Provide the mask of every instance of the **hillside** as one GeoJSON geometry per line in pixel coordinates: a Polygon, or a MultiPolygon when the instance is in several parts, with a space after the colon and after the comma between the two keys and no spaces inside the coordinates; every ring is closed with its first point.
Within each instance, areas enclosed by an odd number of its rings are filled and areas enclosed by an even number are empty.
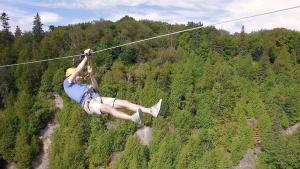
{"type": "MultiPolygon", "coordinates": [[[[15,162],[18,168],[32,168],[32,160],[43,148],[37,134],[53,119],[59,126],[53,136],[50,158],[50,168],[55,169],[67,168],[71,169],[92,168],[109,165],[112,155],[118,152],[118,159],[108,168],[117,169],[126,168],[134,169],[138,168],[161,169],[210,168],[219,169],[236,167],[248,150],[260,146],[261,150],[255,161],[257,169],[272,168],[300,168],[300,132],[287,136],[282,135],[282,131],[300,121],[300,32],[284,29],[264,30],[247,34],[242,31],[232,35],[225,31],[210,27],[204,27],[197,30],[124,47],[95,54],[93,58],[93,64],[101,95],[126,99],[142,105],[151,106],[160,98],[164,100],[162,112],[158,118],[145,116],[145,124],[152,128],[152,140],[148,146],[143,146],[134,134],[140,126],[128,121],[118,120],[109,116],[101,116],[89,115],[82,110],[78,104],[68,98],[63,90],[64,69],[79,63],[80,59],[66,59],[6,68],[0,68],[0,159],[9,163],[15,162]],[[63,98],[64,106],[61,112],[55,114],[52,92],[59,93],[63,98]],[[107,122],[114,124],[115,128],[107,128],[107,122]],[[249,125],[249,119],[256,119],[255,124],[249,125]]],[[[175,25],[145,20],[137,21],[127,16],[116,22],[102,20],[66,26],[53,27],[47,32],[37,28],[30,32],[20,32],[12,33],[4,29],[0,33],[0,65],[80,54],[86,48],[97,50],[142,39],[197,26],[201,24],[175,25]]]]}

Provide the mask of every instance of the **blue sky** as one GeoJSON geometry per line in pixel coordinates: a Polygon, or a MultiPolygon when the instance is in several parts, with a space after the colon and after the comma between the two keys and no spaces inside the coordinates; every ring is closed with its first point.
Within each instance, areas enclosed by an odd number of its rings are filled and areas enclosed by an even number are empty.
{"type": "MultiPolygon", "coordinates": [[[[44,30],[47,30],[49,25],[65,25],[102,19],[116,21],[126,15],[131,16],[138,20],[145,19],[174,23],[186,24],[188,21],[201,22],[205,25],[210,25],[222,21],[260,13],[300,5],[300,0],[209,0],[122,0],[34,0],[0,0],[0,12],[6,12],[10,18],[11,31],[15,30],[16,24],[24,31],[31,31],[33,19],[37,12],[41,15],[42,22],[44,25],[44,30]]],[[[246,32],[257,31],[263,29],[269,29],[277,27],[283,27],[300,31],[300,8],[280,13],[232,23],[217,25],[216,27],[229,31],[232,33],[240,31],[242,25],[245,25],[246,32]]]]}

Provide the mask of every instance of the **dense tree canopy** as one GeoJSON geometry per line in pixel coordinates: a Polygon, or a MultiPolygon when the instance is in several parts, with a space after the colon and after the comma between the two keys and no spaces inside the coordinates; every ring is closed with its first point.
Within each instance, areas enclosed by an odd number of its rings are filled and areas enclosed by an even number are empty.
{"type": "MultiPolygon", "coordinates": [[[[153,138],[149,146],[143,146],[134,134],[139,126],[131,122],[115,119],[109,116],[94,116],[86,114],[76,103],[67,98],[63,91],[64,69],[77,64],[80,58],[47,62],[0,69],[0,158],[8,162],[15,162],[19,168],[31,168],[31,159],[41,151],[41,145],[37,134],[53,118],[60,126],[53,135],[50,168],[57,169],[66,168],[73,169],[105,167],[134,169],[139,168],[178,168],[230,168],[238,164],[247,150],[256,148],[255,135],[258,134],[261,140],[261,153],[257,155],[257,168],[300,168],[299,133],[286,137],[281,134],[282,130],[298,122],[300,117],[300,32],[283,29],[264,30],[247,34],[243,25],[240,33],[231,34],[213,27],[203,27],[197,30],[124,47],[95,54],[93,64],[100,89],[100,93],[104,96],[116,97],[149,106],[156,102],[159,98],[163,98],[163,108],[160,116],[156,118],[145,116],[145,123],[153,128],[153,138]],[[60,112],[54,115],[52,92],[58,92],[64,99],[64,109],[60,112]],[[116,153],[120,153],[119,158],[109,167],[111,157],[116,153]],[[248,124],[249,118],[257,121],[254,127],[248,124]],[[117,127],[113,128],[106,127],[108,122],[117,127]]],[[[172,25],[165,23],[145,20],[137,21],[127,16],[115,22],[102,20],[65,26],[49,27],[49,31],[43,31],[39,13],[34,18],[32,32],[24,32],[18,27],[13,35],[9,30],[9,16],[2,12],[1,19],[3,28],[0,34],[0,65],[78,54],[86,48],[97,50],[182,29],[204,25],[191,22],[187,25],[172,25]]]]}

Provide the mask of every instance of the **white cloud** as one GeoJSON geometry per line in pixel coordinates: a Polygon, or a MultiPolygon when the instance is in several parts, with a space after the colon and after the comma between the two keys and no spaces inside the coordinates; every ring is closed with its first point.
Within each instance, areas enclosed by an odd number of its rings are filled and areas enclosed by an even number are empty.
{"type": "MultiPolygon", "coordinates": [[[[128,1],[124,0],[116,1],[118,0],[112,0],[108,1],[104,0],[17,0],[17,2],[29,5],[41,7],[54,8],[74,9],[84,9],[89,10],[102,9],[104,8],[117,6],[119,4],[124,5],[124,3],[128,3],[128,1]]],[[[132,2],[127,5],[133,5],[134,3],[133,4],[132,2]]]]}
{"type": "Polygon", "coordinates": [[[171,23],[186,23],[182,20],[182,16],[181,16],[178,14],[167,15],[162,12],[158,11],[147,11],[143,13],[133,12],[120,12],[116,14],[111,18],[109,18],[113,21],[116,21],[122,18],[126,15],[127,15],[136,19],[137,20],[141,20],[145,19],[155,21],[159,21],[171,23]],[[173,18],[172,20],[169,18],[173,18]],[[173,21],[175,22],[172,22],[173,21]]]}
{"type": "Polygon", "coordinates": [[[6,13],[10,15],[8,16],[19,17],[20,17],[26,14],[27,12],[23,10],[20,10],[16,8],[9,5],[7,5],[3,3],[0,2],[1,10],[1,12],[6,12],[6,13]]]}
{"type": "Polygon", "coordinates": [[[28,26],[32,24],[28,23],[28,18],[27,18],[28,13],[26,11],[22,10],[19,9],[12,6],[1,3],[0,4],[1,8],[2,11],[7,13],[7,14],[10,19],[9,23],[11,27],[11,31],[14,31],[16,26],[18,25],[22,30],[28,30],[31,28],[28,26]]]}
{"type": "MultiPolygon", "coordinates": [[[[94,18],[97,19],[99,15],[101,18],[108,19],[115,21],[127,15],[131,16],[138,20],[145,19],[168,22],[171,23],[186,23],[189,21],[199,22],[200,21],[204,23],[204,25],[209,25],[223,21],[256,14],[279,9],[300,5],[300,3],[295,0],[221,0],[144,0],[14,0],[15,5],[20,3],[38,8],[42,7],[45,12],[40,12],[43,23],[52,23],[61,20],[61,17],[55,13],[46,12],[47,8],[64,9],[75,10],[79,13],[83,12],[82,10],[87,13],[85,17],[75,16],[77,20],[84,22],[91,21],[86,19],[94,18]]],[[[227,30],[231,32],[239,32],[243,24],[248,32],[264,29],[268,29],[276,27],[287,27],[285,28],[300,30],[300,24],[298,24],[300,13],[300,8],[289,11],[285,11],[280,13],[258,17],[241,21],[218,25],[215,27],[227,30]]],[[[12,7],[7,11],[13,11],[15,18],[19,18],[16,23],[21,24],[25,27],[32,27],[32,23],[34,14],[12,7]],[[22,19],[25,23],[21,22],[22,19]]],[[[74,21],[74,18],[67,18],[68,23],[60,23],[65,25],[74,21]]],[[[9,2],[9,0],[3,0],[9,2]]]]}
{"type": "MultiPolygon", "coordinates": [[[[132,1],[122,0],[118,3],[125,5],[130,4],[127,6],[142,5],[157,6],[162,8],[160,9],[155,7],[133,12],[127,12],[123,9],[121,9],[114,14],[112,20],[123,17],[124,15],[128,15],[138,19],[143,19],[158,20],[173,23],[186,23],[189,21],[199,22],[200,21],[207,25],[209,25],[224,21],[257,14],[300,5],[296,0],[263,0],[214,0],[210,1],[188,0],[184,1],[178,0],[154,0],[148,1],[142,0],[132,1]]],[[[298,24],[298,19],[300,15],[300,9],[293,9],[293,10],[267,15],[230,23],[215,26],[232,32],[239,32],[243,24],[245,27],[247,32],[257,31],[263,29],[270,29],[278,27],[283,27],[291,29],[300,30],[300,24],[298,24]]],[[[110,5],[117,5],[116,1],[110,1],[110,5]]]]}
{"type": "MultiPolygon", "coordinates": [[[[228,30],[232,32],[239,32],[244,24],[246,32],[257,31],[263,29],[270,29],[279,27],[283,27],[291,29],[300,30],[299,18],[300,14],[300,8],[288,11],[285,11],[278,13],[262,16],[231,23],[219,25],[216,27],[228,30]]],[[[224,6],[224,10],[228,11],[228,15],[224,17],[219,18],[218,21],[230,20],[231,19],[236,18],[253,15],[257,14],[276,10],[295,6],[300,5],[300,3],[294,0],[284,0],[286,1],[278,0],[263,0],[265,1],[257,0],[250,0],[246,1],[234,0],[224,6]]]]}
{"type": "MultiPolygon", "coordinates": [[[[19,9],[19,8],[1,3],[0,4],[1,8],[2,11],[7,13],[9,18],[10,18],[9,23],[11,27],[10,29],[13,33],[15,30],[16,26],[18,26],[20,27],[22,31],[30,31],[32,28],[33,21],[36,14],[37,13],[33,13],[23,10],[19,9]]],[[[59,21],[62,18],[57,14],[52,12],[42,11],[43,12],[39,12],[40,18],[41,16],[41,21],[43,24],[47,24],[59,21]]]]}
{"type": "Polygon", "coordinates": [[[46,23],[44,24],[56,22],[60,20],[61,18],[58,14],[50,12],[46,12],[47,11],[43,12],[40,12],[39,14],[41,18],[42,23],[46,23]]]}
{"type": "Polygon", "coordinates": [[[211,1],[203,0],[16,0],[17,2],[30,5],[42,7],[55,8],[82,9],[91,10],[95,10],[120,6],[126,6],[131,7],[143,5],[162,7],[171,8],[171,7],[191,9],[197,9],[200,7],[214,8],[219,5],[221,5],[220,2],[225,0],[209,0],[211,1]]]}

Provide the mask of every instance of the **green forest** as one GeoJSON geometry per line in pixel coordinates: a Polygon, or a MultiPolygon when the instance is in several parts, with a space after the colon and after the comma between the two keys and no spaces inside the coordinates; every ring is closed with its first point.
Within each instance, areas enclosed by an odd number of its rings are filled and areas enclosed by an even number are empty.
{"type": "MultiPolygon", "coordinates": [[[[87,114],[79,105],[67,97],[63,89],[63,82],[66,68],[76,65],[80,62],[80,58],[55,60],[47,62],[0,68],[0,160],[9,163],[14,162],[18,169],[32,169],[32,159],[41,152],[42,143],[39,137],[39,131],[46,127],[48,122],[53,120],[59,125],[53,136],[49,163],[51,169],[95,169],[101,166],[112,169],[225,169],[237,166],[248,149],[261,149],[256,154],[255,169],[300,169],[300,131],[290,135],[283,135],[282,131],[300,121],[300,32],[282,28],[246,33],[243,26],[240,32],[232,34],[224,30],[219,30],[212,26],[204,26],[200,23],[174,24],[145,20],[138,21],[128,15],[115,22],[101,19],[95,21],[64,26],[51,26],[45,31],[38,13],[33,19],[32,31],[22,31],[18,26],[14,32],[10,31],[9,16],[3,12],[1,16],[0,49],[0,65],[4,65],[81,54],[85,48],[90,48],[95,51],[114,46],[180,30],[201,26],[199,29],[97,53],[91,59],[101,95],[128,100],[141,105],[150,106],[162,98],[164,103],[159,118],[145,116],[145,125],[152,128],[152,142],[147,146],[143,146],[135,133],[141,126],[129,121],[120,120],[108,115],[99,116],[87,114]],[[53,100],[53,92],[57,93],[63,98],[64,108],[56,113],[53,100]],[[113,165],[109,165],[112,155],[115,151],[121,153],[113,165]],[[106,126],[108,122],[117,127],[111,129],[106,126]],[[248,124],[251,119],[255,121],[254,127],[248,124]]],[[[88,77],[85,82],[89,83],[88,77]]]]}

